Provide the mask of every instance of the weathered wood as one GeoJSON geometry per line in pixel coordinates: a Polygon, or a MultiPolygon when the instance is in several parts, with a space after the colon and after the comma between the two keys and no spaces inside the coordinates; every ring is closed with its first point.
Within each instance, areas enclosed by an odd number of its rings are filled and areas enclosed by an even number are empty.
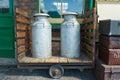
{"type": "Polygon", "coordinates": [[[59,57],[50,57],[52,58],[45,59],[45,63],[59,63],[59,57]]]}
{"type": "Polygon", "coordinates": [[[82,16],[84,17],[87,17],[97,11],[96,10],[95,8],[85,13],[86,14],[82,16]]]}
{"type": "Polygon", "coordinates": [[[82,38],[81,41],[83,41],[87,44],[89,44],[93,46],[95,43],[93,42],[96,42],[92,39],[90,40],[86,38],[82,38]]]}
{"type": "Polygon", "coordinates": [[[63,57],[60,57],[59,59],[59,63],[67,63],[68,61],[68,59],[63,57]]]}
{"type": "Polygon", "coordinates": [[[57,57],[56,56],[46,59],[40,59],[29,57],[25,57],[18,61],[21,63],[92,63],[92,60],[87,58],[88,59],[73,59],[61,57],[57,57]]]}
{"type": "Polygon", "coordinates": [[[31,21],[19,15],[16,16],[16,21],[22,23],[27,24],[31,24],[31,21]]]}
{"type": "Polygon", "coordinates": [[[93,54],[95,51],[95,50],[94,46],[89,46],[89,45],[85,43],[81,43],[82,47],[89,51],[93,54]]]}
{"type": "Polygon", "coordinates": [[[90,24],[90,25],[82,27],[82,30],[94,29],[94,24],[90,24]]]}
{"type": "Polygon", "coordinates": [[[90,23],[90,22],[94,22],[94,15],[93,17],[85,19],[83,22],[83,24],[90,23]]]}
{"type": "Polygon", "coordinates": [[[100,36],[99,40],[100,38],[100,44],[108,49],[120,49],[120,36],[113,36],[115,37],[111,36],[101,35],[100,36]]]}
{"type": "Polygon", "coordinates": [[[120,65],[120,49],[108,49],[101,45],[99,47],[99,58],[107,64],[110,65],[120,65]]]}
{"type": "Polygon", "coordinates": [[[16,8],[16,13],[26,17],[29,18],[30,18],[30,15],[26,12],[25,11],[20,9],[21,8],[16,8]]]}
{"type": "Polygon", "coordinates": [[[25,56],[25,52],[22,53],[17,55],[18,59],[19,60],[23,59],[25,56]]]}
{"type": "Polygon", "coordinates": [[[68,63],[90,63],[91,61],[92,60],[88,60],[76,59],[68,58],[68,63]]]}
{"type": "Polygon", "coordinates": [[[16,38],[17,36],[17,38],[26,37],[26,32],[17,32],[16,38]]]}
{"type": "Polygon", "coordinates": [[[24,45],[25,43],[25,39],[18,39],[17,42],[17,46],[24,45]]]}
{"type": "Polygon", "coordinates": [[[18,51],[17,49],[18,53],[19,54],[26,51],[26,50],[25,46],[22,46],[18,47],[18,51]]]}
{"type": "Polygon", "coordinates": [[[81,46],[82,46],[81,50],[85,53],[86,53],[86,55],[90,57],[94,62],[95,58],[95,41],[96,37],[95,39],[96,35],[96,32],[95,34],[96,30],[97,23],[96,19],[97,20],[96,8],[93,9],[89,11],[84,15],[83,14],[84,21],[83,22],[84,26],[82,26],[81,30],[82,28],[81,39],[81,46]],[[87,37],[90,37],[92,39],[87,39],[87,37]],[[88,32],[90,30],[93,32],[88,32]]]}
{"type": "MultiPolygon", "coordinates": [[[[57,23],[61,24],[64,20],[63,18],[48,18],[48,21],[51,23],[57,23]]],[[[78,22],[81,23],[83,22],[83,19],[77,19],[78,22]]]]}
{"type": "Polygon", "coordinates": [[[20,31],[25,30],[27,29],[27,26],[19,23],[17,23],[16,28],[18,30],[22,30],[20,31]]]}
{"type": "Polygon", "coordinates": [[[25,57],[25,56],[28,52],[29,49],[28,40],[30,40],[29,37],[28,37],[31,30],[31,26],[30,28],[31,24],[31,16],[26,12],[25,11],[18,8],[17,7],[15,11],[16,13],[16,37],[17,41],[16,39],[17,47],[17,54],[18,60],[24,59],[22,58],[25,57]]]}
{"type": "Polygon", "coordinates": [[[82,34],[80,35],[87,36],[94,37],[94,32],[82,32],[82,34]]]}
{"type": "Polygon", "coordinates": [[[96,79],[99,80],[119,80],[120,78],[120,65],[107,65],[99,60],[96,60],[96,66],[95,71],[96,79]]]}
{"type": "Polygon", "coordinates": [[[83,47],[84,49],[82,49],[82,53],[83,51],[86,57],[87,55],[92,61],[94,57],[93,55],[94,54],[89,52],[86,50],[87,49],[83,47]]]}

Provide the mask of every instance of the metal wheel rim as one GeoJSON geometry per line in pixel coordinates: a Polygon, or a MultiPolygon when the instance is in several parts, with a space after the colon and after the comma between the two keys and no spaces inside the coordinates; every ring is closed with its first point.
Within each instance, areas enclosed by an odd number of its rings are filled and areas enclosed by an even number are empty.
{"type": "Polygon", "coordinates": [[[60,65],[54,65],[52,66],[51,66],[49,70],[49,74],[52,78],[57,79],[61,78],[64,74],[64,70],[62,66],[60,65]],[[54,73],[58,72],[57,75],[54,73]]]}

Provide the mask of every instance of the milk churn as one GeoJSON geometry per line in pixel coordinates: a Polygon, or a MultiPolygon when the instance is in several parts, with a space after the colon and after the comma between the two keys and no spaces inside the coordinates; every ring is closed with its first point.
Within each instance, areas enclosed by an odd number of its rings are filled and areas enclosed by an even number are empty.
{"type": "Polygon", "coordinates": [[[76,15],[78,14],[71,12],[63,14],[64,18],[64,20],[61,26],[61,56],[69,58],[79,58],[80,56],[80,26],[76,19],[76,15]]]}
{"type": "Polygon", "coordinates": [[[39,14],[35,14],[34,16],[35,18],[35,22],[33,23],[32,32],[32,54],[34,58],[47,58],[51,57],[52,54],[51,49],[51,36],[52,38],[51,26],[47,19],[49,15],[47,14],[37,13],[39,14]]]}

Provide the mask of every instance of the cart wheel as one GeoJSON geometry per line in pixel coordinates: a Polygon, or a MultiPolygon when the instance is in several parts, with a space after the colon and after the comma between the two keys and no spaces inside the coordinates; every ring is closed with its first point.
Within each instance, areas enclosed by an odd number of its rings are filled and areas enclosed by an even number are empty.
{"type": "Polygon", "coordinates": [[[62,66],[60,65],[55,65],[51,66],[49,70],[49,74],[52,78],[57,79],[61,78],[63,76],[64,72],[64,70],[62,66]]]}

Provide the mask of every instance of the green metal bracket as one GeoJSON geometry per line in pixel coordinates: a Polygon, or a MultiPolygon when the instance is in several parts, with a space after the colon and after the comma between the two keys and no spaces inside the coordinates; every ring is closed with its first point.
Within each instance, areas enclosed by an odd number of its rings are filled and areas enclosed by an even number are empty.
{"type": "Polygon", "coordinates": [[[41,2],[40,1],[42,0],[37,0],[37,6],[36,4],[37,13],[38,13],[42,12],[40,10],[40,6],[41,2]]]}

